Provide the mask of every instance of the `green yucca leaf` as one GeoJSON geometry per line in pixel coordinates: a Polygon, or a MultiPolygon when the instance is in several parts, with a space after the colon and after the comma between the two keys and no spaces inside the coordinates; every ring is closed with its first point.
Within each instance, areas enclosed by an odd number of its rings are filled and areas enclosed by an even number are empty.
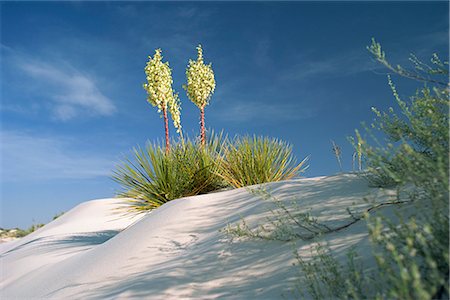
{"type": "Polygon", "coordinates": [[[138,147],[133,150],[130,158],[124,160],[113,173],[112,179],[121,185],[122,191],[117,195],[133,199],[129,202],[131,210],[147,210],[156,208],[169,201],[184,197],[210,192],[226,186],[224,180],[218,176],[218,166],[216,162],[223,151],[223,147],[226,140],[221,134],[216,136],[211,132],[211,138],[205,148],[197,143],[188,139],[183,142],[174,142],[170,152],[166,153],[164,148],[156,144],[148,144],[143,148],[138,147]]]}
{"type": "Polygon", "coordinates": [[[271,182],[291,179],[298,175],[306,169],[305,165],[307,158],[306,158],[298,164],[292,154],[292,149],[290,145],[280,140],[254,136],[252,137],[236,137],[228,146],[223,156],[219,162],[220,168],[220,176],[226,180],[231,185],[235,187],[240,187],[267,182],[271,182]]]}
{"type": "Polygon", "coordinates": [[[144,210],[157,208],[163,204],[174,199],[211,192],[227,186],[240,187],[256,184],[290,179],[298,175],[306,169],[305,165],[307,157],[298,164],[292,154],[292,147],[281,140],[258,137],[246,137],[230,140],[221,133],[217,135],[211,132],[207,144],[202,147],[199,141],[194,141],[187,139],[183,142],[174,142],[170,152],[166,153],[165,148],[155,144],[148,144],[143,148],[138,147],[133,149],[131,158],[126,159],[114,170],[113,179],[122,186],[122,191],[118,195],[131,198],[129,207],[133,210],[144,210]]]}

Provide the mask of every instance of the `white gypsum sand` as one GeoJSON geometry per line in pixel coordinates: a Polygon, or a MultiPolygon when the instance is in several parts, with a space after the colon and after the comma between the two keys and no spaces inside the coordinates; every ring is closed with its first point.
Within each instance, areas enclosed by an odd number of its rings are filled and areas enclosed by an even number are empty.
{"type": "MultiPolygon", "coordinates": [[[[250,193],[244,188],[174,200],[149,213],[135,216],[121,215],[115,208],[122,206],[123,199],[106,199],[85,202],[37,231],[20,240],[0,245],[0,298],[50,298],[54,299],[131,298],[160,299],[187,298],[267,299],[292,298],[291,292],[297,275],[292,244],[278,241],[253,240],[233,241],[220,230],[231,224],[239,223],[243,217],[251,227],[263,223],[270,212],[271,202],[250,193]]],[[[351,221],[347,208],[363,209],[369,206],[364,198],[383,200],[392,193],[379,189],[369,188],[364,180],[350,174],[343,174],[335,176],[300,179],[268,184],[264,187],[288,205],[294,200],[301,209],[309,210],[328,226],[336,227],[351,221]]],[[[362,256],[370,257],[370,252],[365,221],[360,221],[341,231],[324,235],[325,239],[339,259],[344,259],[346,250],[353,245],[362,256]]],[[[312,241],[298,241],[296,246],[304,255],[309,255],[312,241]]],[[[373,264],[369,258],[364,263],[373,264]]]]}

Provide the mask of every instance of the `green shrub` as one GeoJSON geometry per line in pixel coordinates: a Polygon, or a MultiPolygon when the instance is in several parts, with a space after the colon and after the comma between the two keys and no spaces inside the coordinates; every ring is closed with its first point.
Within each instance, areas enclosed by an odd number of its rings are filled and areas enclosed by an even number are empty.
{"type": "Polygon", "coordinates": [[[144,149],[138,147],[133,150],[132,158],[124,160],[114,171],[113,179],[122,186],[123,190],[118,196],[132,198],[130,207],[134,210],[146,210],[155,208],[171,200],[175,199],[210,192],[225,187],[223,179],[217,175],[217,166],[216,162],[221,153],[225,139],[220,135],[211,137],[206,147],[201,147],[198,143],[188,139],[183,142],[172,143],[171,152],[166,152],[164,147],[148,143],[144,149]]]}
{"type": "Polygon", "coordinates": [[[345,285],[342,280],[342,276],[337,276],[337,270],[344,270],[344,266],[339,264],[328,249],[316,249],[316,256],[309,263],[298,257],[299,265],[306,274],[304,282],[313,298],[320,298],[324,295],[334,295],[339,298],[412,299],[449,299],[449,265],[449,135],[448,131],[449,119],[449,95],[448,82],[429,77],[435,75],[448,77],[448,63],[440,61],[437,55],[433,55],[431,62],[434,68],[422,63],[413,55],[411,59],[415,67],[415,71],[409,71],[399,66],[394,67],[388,62],[379,44],[374,41],[369,50],[377,60],[399,75],[426,82],[425,86],[418,91],[407,103],[400,98],[389,76],[388,81],[392,89],[400,114],[390,107],[387,113],[373,108],[377,118],[370,128],[365,127],[374,143],[369,144],[357,131],[358,145],[361,153],[366,159],[367,170],[361,174],[368,180],[370,185],[381,187],[397,186],[397,200],[401,194],[405,195],[411,209],[397,209],[394,216],[379,213],[373,218],[366,212],[366,219],[377,269],[370,274],[363,274],[358,278],[350,275],[355,273],[349,268],[345,285]],[[374,290],[353,294],[352,291],[362,291],[355,286],[377,286],[374,290]],[[380,131],[386,137],[386,141],[376,140],[373,129],[380,131]],[[340,290],[341,285],[346,286],[346,290],[340,290]]]}
{"type": "Polygon", "coordinates": [[[280,140],[264,137],[236,137],[233,141],[229,143],[225,151],[223,158],[220,162],[220,174],[225,181],[232,186],[237,188],[257,184],[291,179],[298,175],[306,169],[304,166],[307,158],[298,163],[292,153],[292,147],[288,144],[280,140]]]}
{"type": "Polygon", "coordinates": [[[10,232],[10,237],[22,238],[22,237],[26,236],[31,233],[37,230],[45,225],[46,224],[38,223],[37,224],[33,224],[27,229],[25,229],[15,228],[13,233],[11,235],[11,229],[10,232]]]}
{"type": "Polygon", "coordinates": [[[144,210],[153,209],[169,201],[174,199],[206,193],[230,186],[239,187],[261,183],[291,179],[301,172],[306,159],[298,164],[292,154],[291,147],[284,142],[274,139],[255,137],[234,138],[231,142],[221,134],[217,135],[212,133],[206,144],[202,146],[199,141],[188,140],[181,142],[173,142],[170,152],[155,144],[147,144],[145,148],[133,148],[132,157],[124,160],[114,171],[113,179],[122,186],[122,190],[118,195],[122,197],[131,198],[131,209],[136,210],[144,210]]]}
{"type": "MultiPolygon", "coordinates": [[[[397,186],[397,200],[401,194],[405,195],[410,209],[397,209],[394,216],[379,213],[373,218],[367,212],[365,216],[368,225],[370,238],[377,267],[371,274],[358,274],[338,262],[327,248],[318,248],[312,260],[306,261],[301,257],[297,257],[299,265],[306,276],[302,283],[313,297],[318,299],[329,296],[345,299],[352,298],[396,299],[449,299],[449,267],[449,131],[449,93],[448,82],[429,77],[435,75],[448,77],[448,62],[442,63],[436,55],[431,58],[432,67],[422,63],[414,56],[410,57],[415,67],[415,71],[409,71],[399,66],[394,67],[388,62],[379,44],[374,41],[368,50],[382,63],[392,71],[402,76],[426,82],[425,86],[418,91],[407,103],[400,98],[389,76],[388,81],[392,89],[400,114],[390,107],[387,113],[373,108],[377,118],[370,128],[365,127],[374,143],[370,144],[357,133],[359,151],[366,159],[367,171],[360,174],[368,180],[370,185],[381,187],[397,186]],[[380,131],[386,138],[385,143],[376,139],[372,129],[380,131]],[[377,286],[372,290],[356,288],[362,286],[377,286]],[[345,276],[339,275],[340,272],[346,272],[345,276]],[[344,283],[343,276],[348,278],[344,283]]],[[[353,261],[349,257],[349,265],[353,261]]]]}
{"type": "Polygon", "coordinates": [[[448,149],[448,110],[449,106],[448,99],[448,89],[431,89],[427,87],[422,88],[416,95],[412,97],[410,102],[403,101],[398,95],[395,87],[389,77],[389,83],[393,91],[397,104],[400,109],[400,116],[391,107],[388,112],[381,112],[374,108],[373,109],[377,117],[376,123],[372,124],[372,128],[384,132],[387,138],[386,147],[378,146],[374,147],[364,142],[362,150],[367,157],[368,170],[371,176],[369,180],[400,184],[410,182],[420,186],[430,184],[435,181],[434,176],[430,177],[422,176],[428,173],[431,167],[445,164],[449,157],[445,154],[448,149]]]}
{"type": "Polygon", "coordinates": [[[216,135],[212,132],[209,138],[204,146],[201,146],[201,140],[196,142],[187,141],[186,143],[177,145],[178,147],[173,151],[172,155],[175,156],[175,160],[181,172],[186,179],[186,184],[183,191],[183,195],[192,195],[203,194],[223,188],[227,186],[226,182],[219,176],[219,168],[217,163],[223,155],[224,147],[227,139],[222,134],[216,135]]]}
{"type": "Polygon", "coordinates": [[[59,213],[58,213],[54,216],[52,220],[55,220],[63,215],[65,212],[61,212],[59,213]]]}
{"type": "Polygon", "coordinates": [[[360,256],[352,249],[347,252],[347,265],[342,264],[332,255],[332,251],[328,246],[318,243],[311,247],[311,256],[308,260],[303,257],[296,251],[295,254],[297,265],[301,271],[298,278],[305,278],[297,282],[297,292],[302,299],[308,295],[314,299],[364,299],[368,298],[368,291],[367,278],[364,274],[363,266],[360,260],[360,256]]]}
{"type": "Polygon", "coordinates": [[[398,147],[389,145],[385,148],[377,148],[363,147],[365,152],[371,163],[372,178],[380,178],[380,173],[389,181],[398,183],[400,189],[408,192],[416,208],[412,215],[399,214],[395,219],[381,216],[369,220],[370,237],[375,246],[375,255],[381,272],[388,275],[382,277],[386,289],[381,292],[382,297],[402,299],[439,299],[448,297],[449,263],[449,220],[448,213],[449,209],[448,196],[449,181],[448,166],[448,91],[435,88],[433,93],[425,86],[419,94],[412,98],[411,104],[407,104],[396,97],[405,117],[400,121],[392,111],[388,114],[376,113],[381,119],[382,129],[394,142],[399,141],[398,147]]]}
{"type": "MultiPolygon", "coordinates": [[[[379,61],[400,75],[426,82],[425,86],[411,98],[409,102],[401,100],[393,83],[389,80],[396,102],[400,109],[399,115],[391,107],[387,113],[374,109],[377,119],[371,128],[378,130],[388,138],[385,144],[375,139],[375,135],[366,127],[376,146],[371,145],[357,132],[357,143],[354,143],[359,158],[364,156],[367,169],[361,174],[367,178],[370,184],[383,187],[396,185],[397,196],[395,200],[370,207],[363,215],[356,216],[349,210],[353,220],[343,227],[327,229],[319,228],[322,234],[334,232],[351,225],[363,218],[367,221],[372,248],[377,268],[363,272],[362,266],[352,251],[349,252],[347,265],[340,263],[329,249],[320,245],[312,250],[312,258],[306,259],[295,252],[300,271],[299,280],[301,296],[305,296],[303,289],[314,299],[330,298],[347,299],[365,298],[372,299],[449,299],[449,131],[449,105],[448,62],[441,63],[437,55],[433,55],[431,62],[434,68],[422,63],[415,57],[411,58],[415,66],[416,71],[409,71],[399,66],[393,67],[387,62],[379,44],[374,41],[369,49],[379,61]],[[375,217],[368,214],[385,205],[390,205],[399,208],[394,215],[378,213],[375,217]],[[444,82],[429,77],[434,75],[445,76],[444,82]],[[401,203],[408,203],[404,207],[401,203]]],[[[320,225],[313,217],[295,219],[295,213],[281,207],[280,212],[272,211],[273,218],[269,218],[271,226],[269,234],[263,225],[258,229],[251,229],[244,221],[236,226],[228,226],[225,231],[232,236],[263,239],[267,238],[288,241],[295,239],[304,239],[304,235],[296,234],[295,227],[305,228],[310,231],[320,225]],[[288,234],[288,238],[278,238],[274,233],[281,231],[288,234]]]]}
{"type": "MultiPolygon", "coordinates": [[[[381,112],[373,108],[378,120],[371,127],[380,131],[387,137],[387,145],[374,147],[363,141],[362,150],[369,164],[368,172],[376,179],[382,178],[386,182],[396,182],[401,192],[407,192],[416,209],[411,213],[398,212],[395,218],[380,215],[368,220],[371,241],[373,242],[379,270],[385,276],[380,276],[384,289],[379,292],[378,296],[384,298],[409,299],[435,299],[448,298],[449,266],[449,150],[449,114],[448,62],[442,62],[434,53],[430,66],[422,63],[414,56],[410,57],[415,67],[415,72],[398,67],[390,69],[400,75],[427,82],[408,102],[402,100],[390,78],[389,83],[400,111],[398,115],[392,107],[388,112],[381,112]],[[445,81],[434,78],[443,76],[445,81]]],[[[390,67],[379,44],[374,41],[369,49],[377,60],[390,67]]]]}

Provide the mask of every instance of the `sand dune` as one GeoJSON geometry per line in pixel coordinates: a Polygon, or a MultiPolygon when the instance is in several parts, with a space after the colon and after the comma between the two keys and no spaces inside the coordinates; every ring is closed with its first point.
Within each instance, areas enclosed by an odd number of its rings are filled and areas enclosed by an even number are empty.
{"type": "MultiPolygon", "coordinates": [[[[245,188],[179,199],[166,204],[150,213],[131,216],[121,214],[124,199],[106,199],[89,201],[79,205],[59,218],[21,240],[0,244],[1,276],[0,280],[1,298],[6,299],[24,298],[79,299],[107,298],[122,299],[134,298],[157,299],[189,298],[264,299],[292,298],[292,291],[297,275],[296,268],[291,265],[294,261],[292,244],[278,241],[233,241],[221,231],[227,224],[239,222],[243,217],[253,226],[264,221],[271,203],[251,194],[245,188]]],[[[368,205],[363,198],[386,197],[390,194],[383,190],[369,188],[365,181],[349,174],[335,176],[293,180],[264,185],[272,194],[288,203],[295,201],[301,209],[309,210],[328,226],[338,226],[349,221],[347,206],[362,209],[368,205]]],[[[324,236],[339,258],[353,244],[362,255],[369,253],[366,224],[359,222],[346,229],[324,236]]],[[[310,241],[298,241],[296,247],[305,254],[309,253],[310,241]]]]}

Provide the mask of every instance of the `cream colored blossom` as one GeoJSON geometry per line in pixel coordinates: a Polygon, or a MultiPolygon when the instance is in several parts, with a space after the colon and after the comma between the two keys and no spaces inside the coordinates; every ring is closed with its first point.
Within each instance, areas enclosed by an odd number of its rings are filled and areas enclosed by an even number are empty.
{"type": "Polygon", "coordinates": [[[187,84],[182,86],[187,92],[189,99],[196,105],[201,108],[208,104],[212,95],[214,92],[216,84],[215,81],[211,63],[207,65],[204,64],[203,59],[203,52],[200,44],[197,48],[198,53],[198,57],[196,61],[190,60],[186,72],[187,84]]]}
{"type": "Polygon", "coordinates": [[[147,82],[143,84],[143,88],[147,91],[147,101],[153,106],[158,107],[158,112],[161,112],[165,107],[170,112],[175,128],[177,128],[177,132],[181,132],[180,106],[180,102],[177,94],[175,94],[172,88],[173,81],[170,67],[168,62],[163,63],[162,58],[161,49],[156,49],[153,58],[149,55],[149,60],[144,68],[147,82]]]}
{"type": "Polygon", "coordinates": [[[173,122],[174,126],[177,130],[177,133],[182,133],[181,130],[181,103],[177,93],[173,95],[175,96],[171,98],[168,103],[169,111],[171,115],[173,122]]]}

